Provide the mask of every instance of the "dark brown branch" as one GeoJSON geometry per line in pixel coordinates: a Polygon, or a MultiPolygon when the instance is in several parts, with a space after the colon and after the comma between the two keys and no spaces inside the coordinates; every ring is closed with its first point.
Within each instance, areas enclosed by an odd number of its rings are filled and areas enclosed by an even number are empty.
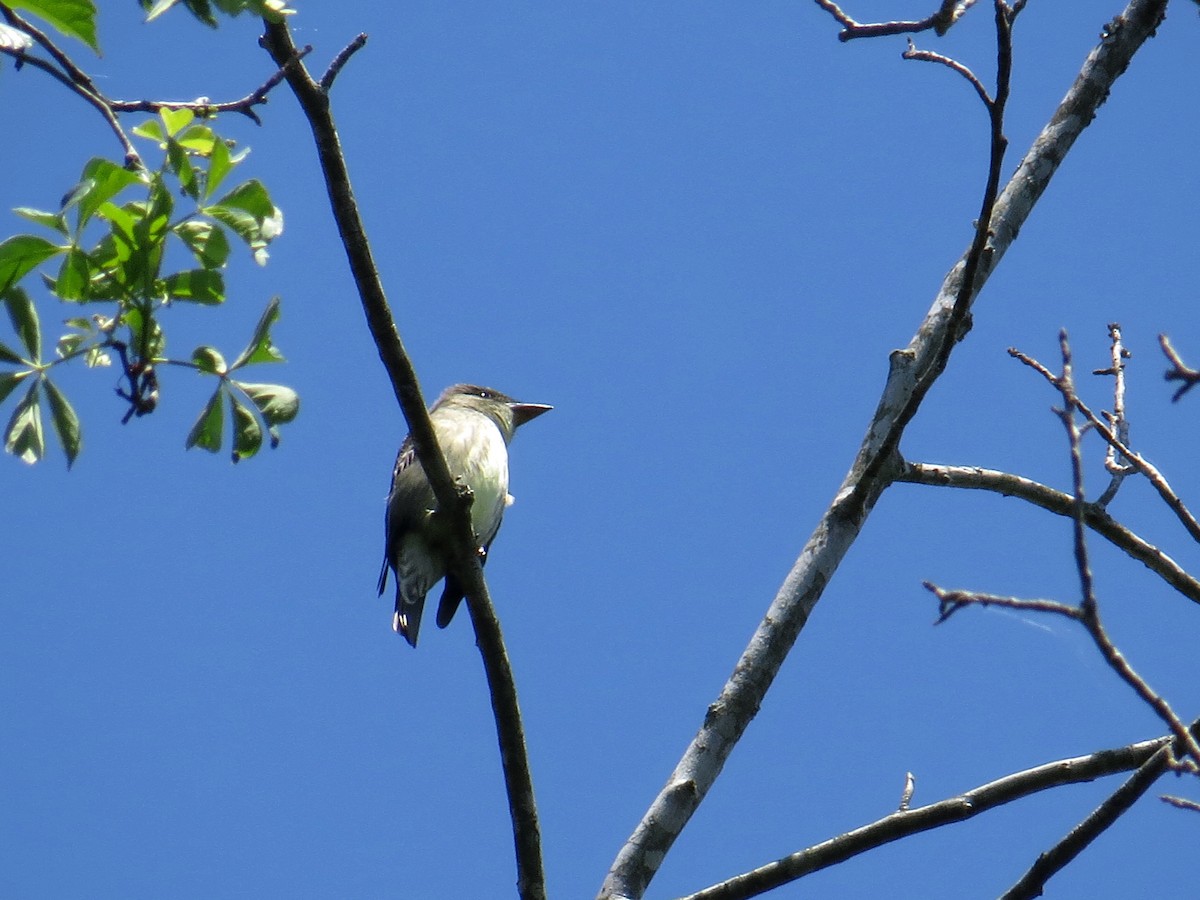
{"type": "Polygon", "coordinates": [[[1170,741],[1169,736],[1050,763],[1009,775],[956,796],[914,809],[901,810],[874,822],[690,895],[682,900],[740,900],[758,895],[891,842],[925,831],[967,820],[987,811],[1036,793],[1065,785],[1092,781],[1098,778],[1145,766],[1148,760],[1163,752],[1170,741]]]}
{"type": "MultiPolygon", "coordinates": [[[[906,462],[904,470],[897,480],[901,482],[988,491],[1021,499],[1049,512],[1066,517],[1073,516],[1074,500],[1072,496],[1040,483],[1012,474],[982,468],[906,462]]],[[[1088,527],[1136,560],[1142,563],[1182,595],[1200,604],[1200,583],[1169,556],[1125,527],[1096,503],[1087,503],[1084,510],[1084,522],[1088,527]]]]}
{"type": "Polygon", "coordinates": [[[510,807],[517,861],[519,895],[526,900],[545,900],[545,886],[537,813],[515,685],[499,625],[482,572],[469,517],[470,498],[456,488],[436,439],[412,362],[403,347],[378,274],[353,192],[326,91],[311,77],[303,63],[288,65],[298,54],[287,25],[265,22],[266,31],[261,42],[279,67],[286,68],[286,78],[310,123],[336,222],[371,333],[414,441],[416,452],[442,510],[449,511],[453,528],[450,569],[463,587],[490,689],[510,807]]]}
{"type": "Polygon", "coordinates": [[[100,92],[87,74],[41,30],[32,23],[22,17],[6,4],[0,3],[0,12],[9,24],[28,34],[32,38],[51,55],[72,82],[96,96],[100,96],[100,92]]]}
{"type": "Polygon", "coordinates": [[[933,583],[926,581],[922,585],[939,599],[939,617],[935,624],[944,623],[952,614],[965,607],[975,605],[986,607],[994,606],[1031,612],[1053,613],[1077,620],[1082,620],[1082,613],[1077,607],[1058,601],[1039,599],[1026,599],[980,592],[941,588],[933,583]]]}
{"type": "Polygon", "coordinates": [[[224,112],[235,112],[246,116],[259,125],[263,123],[252,107],[266,104],[269,100],[268,94],[285,79],[287,68],[295,65],[312,51],[312,46],[306,46],[297,50],[295,57],[282,65],[261,85],[242,98],[232,101],[212,102],[206,99],[190,101],[124,100],[104,100],[116,112],[156,112],[163,109],[189,109],[204,117],[224,112]]]}
{"type": "Polygon", "coordinates": [[[1200,371],[1187,366],[1172,345],[1167,335],[1160,333],[1159,338],[1160,345],[1171,366],[1164,375],[1166,381],[1182,381],[1181,385],[1172,397],[1172,401],[1176,402],[1200,381],[1200,371]]]}
{"type": "Polygon", "coordinates": [[[918,50],[910,37],[908,41],[908,47],[901,57],[907,60],[926,61],[945,66],[962,76],[973,87],[985,106],[990,109],[993,102],[986,88],[975,74],[965,65],[947,56],[932,51],[918,50]]]}
{"type": "Polygon", "coordinates": [[[332,86],[337,76],[352,56],[366,44],[368,37],[365,33],[361,33],[334,57],[319,83],[322,90],[328,93],[332,86]]]}
{"type": "Polygon", "coordinates": [[[1042,896],[1047,881],[1072,861],[1097,837],[1106,830],[1139,799],[1168,768],[1171,752],[1169,745],[1164,743],[1119,788],[1050,850],[1040,855],[1031,868],[1002,896],[1002,900],[1026,900],[1042,896]]]}

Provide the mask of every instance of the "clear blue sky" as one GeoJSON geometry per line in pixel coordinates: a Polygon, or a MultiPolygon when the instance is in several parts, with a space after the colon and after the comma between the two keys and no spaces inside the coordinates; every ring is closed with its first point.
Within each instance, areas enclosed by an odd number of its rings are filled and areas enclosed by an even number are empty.
{"type": "MultiPolygon", "coordinates": [[[[293,30],[319,69],[360,30],[371,36],[334,88],[335,116],[397,321],[430,397],[451,381],[474,380],[557,409],[522,431],[511,451],[515,497],[488,567],[523,702],[553,897],[592,897],[615,854],[677,761],[853,458],[883,383],[889,350],[906,344],[969,237],[984,177],[987,120],[972,90],[945,68],[900,60],[903,38],[839,44],[835,23],[811,2],[300,3],[293,30]]],[[[169,349],[183,357],[202,342],[237,351],[271,295],[284,298],[276,340],[290,362],[262,375],[298,388],[304,408],[279,449],[237,466],[182,445],[208,388],[188,372],[167,372],[160,411],[122,428],[113,372],[72,372],[62,383],[84,417],[86,450],[69,475],[58,454],[35,468],[0,458],[3,521],[0,656],[0,893],[9,898],[506,897],[516,893],[509,826],[483,673],[465,615],[412,650],[390,630],[390,601],[374,597],[387,478],[405,427],[368,336],[327,207],[308,130],[291,95],[280,89],[262,112],[265,128],[231,117],[220,125],[254,151],[242,170],[267,182],[288,226],[265,270],[237,259],[225,309],[173,310],[169,349]]],[[[895,808],[908,770],[925,804],[1034,764],[1156,736],[1165,731],[1068,622],[976,609],[940,627],[921,581],[1074,601],[1069,524],[997,497],[897,486],[886,494],[816,610],[758,717],[647,895],[674,897],[878,818],[895,808]]],[[[1066,488],[1069,464],[1050,389],[1004,354],[1013,344],[1054,364],[1058,328],[1069,328],[1082,371],[1107,364],[1106,323],[1120,321],[1132,352],[1129,393],[1134,441],[1190,500],[1200,495],[1194,447],[1200,395],[1172,407],[1154,337],[1163,330],[1200,361],[1195,280],[1200,19],[1180,2],[1076,147],[976,306],[975,327],[904,439],[910,459],[999,467],[1066,488]]],[[[778,897],[994,897],[1119,783],[1112,780],[1058,791],[875,852],[776,892],[778,897]]],[[[77,54],[112,97],[231,98],[249,92],[273,71],[249,19],[209,32],[179,12],[143,27],[133,3],[103,4],[100,60],[77,54]]],[[[54,205],[90,157],[120,152],[98,117],[39,71],[0,71],[5,130],[0,207],[54,205]]],[[[1194,606],[1095,539],[1099,599],[1116,642],[1188,720],[1200,710],[1194,606]]],[[[1051,897],[1158,895],[1196,879],[1196,818],[1152,798],[1166,790],[1200,798],[1195,784],[1168,779],[1051,885],[1051,897]]],[[[1010,173],[1120,3],[1031,3],[1019,21],[1010,121],[1010,173]]],[[[1111,510],[1195,571],[1200,556],[1142,483],[1128,482],[1111,510]]],[[[991,76],[990,14],[983,2],[948,39],[917,38],[991,76]]],[[[861,18],[925,13],[930,3],[851,3],[861,18]]],[[[1099,444],[1088,444],[1088,485],[1103,486],[1099,444]]],[[[1106,380],[1085,383],[1095,407],[1111,403],[1106,380]]],[[[48,339],[68,310],[42,306],[48,339]]]]}

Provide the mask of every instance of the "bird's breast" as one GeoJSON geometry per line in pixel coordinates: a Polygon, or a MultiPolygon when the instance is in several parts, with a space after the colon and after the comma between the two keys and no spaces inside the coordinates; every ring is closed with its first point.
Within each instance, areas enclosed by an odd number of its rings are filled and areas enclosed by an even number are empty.
{"type": "Polygon", "coordinates": [[[486,416],[470,411],[449,410],[442,421],[435,421],[435,428],[452,476],[465,482],[473,492],[474,498],[471,510],[473,528],[480,540],[485,545],[490,542],[499,526],[508,494],[508,458],[506,444],[498,427],[486,416]]]}

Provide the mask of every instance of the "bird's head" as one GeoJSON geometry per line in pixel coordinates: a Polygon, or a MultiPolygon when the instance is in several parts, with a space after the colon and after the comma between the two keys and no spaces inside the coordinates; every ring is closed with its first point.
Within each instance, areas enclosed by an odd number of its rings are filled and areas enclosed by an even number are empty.
{"type": "Polygon", "coordinates": [[[492,418],[508,441],[517,428],[554,407],[543,404],[524,403],[491,388],[469,384],[456,384],[446,389],[434,405],[434,409],[449,405],[474,410],[492,418]]]}

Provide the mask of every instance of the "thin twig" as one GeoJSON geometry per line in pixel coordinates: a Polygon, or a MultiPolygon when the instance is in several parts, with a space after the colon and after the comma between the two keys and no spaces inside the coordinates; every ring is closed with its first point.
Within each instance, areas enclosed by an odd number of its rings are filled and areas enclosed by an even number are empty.
{"type": "Polygon", "coordinates": [[[833,0],[815,0],[816,4],[828,12],[843,26],[843,30],[838,36],[839,40],[845,42],[853,39],[875,37],[933,30],[939,35],[944,35],[955,22],[974,4],[977,0],[944,0],[936,13],[922,20],[896,21],[877,23],[859,23],[849,16],[833,0]]]}
{"type": "Polygon", "coordinates": [[[286,78],[311,126],[331,205],[371,333],[413,437],[417,454],[442,511],[448,511],[453,530],[449,569],[466,591],[466,598],[489,685],[509,803],[517,861],[519,894],[525,900],[545,900],[545,885],[537,812],[514,679],[482,570],[469,517],[469,498],[459,495],[433,431],[413,365],[399,337],[373,257],[353,191],[331,111],[328,93],[311,77],[303,63],[293,63],[298,53],[286,24],[268,22],[261,43],[280,67],[286,69],[286,78]]]}
{"type": "MultiPolygon", "coordinates": [[[[1012,474],[983,468],[907,462],[897,481],[917,484],[983,490],[1018,498],[1057,515],[1069,517],[1073,514],[1074,498],[1070,495],[1035,481],[1012,474]]],[[[1088,527],[1136,560],[1142,563],[1182,595],[1196,603],[1200,603],[1200,581],[1193,577],[1168,555],[1127,528],[1095,503],[1087,503],[1084,510],[1084,521],[1088,527]]]]}
{"type": "MultiPolygon", "coordinates": [[[[1112,375],[1114,379],[1114,403],[1112,412],[1101,411],[1113,432],[1123,443],[1128,444],[1130,428],[1125,409],[1125,361],[1131,355],[1123,345],[1119,323],[1110,323],[1108,327],[1110,339],[1110,350],[1111,362],[1109,368],[1093,370],[1094,375],[1112,375]]],[[[1112,477],[1108,486],[1094,502],[1101,507],[1106,507],[1114,497],[1127,476],[1137,471],[1135,467],[1120,461],[1116,449],[1111,443],[1106,446],[1105,467],[1112,477]]]]}
{"type": "MultiPolygon", "coordinates": [[[[1200,541],[1200,524],[1170,486],[1163,475],[1151,463],[1135,452],[1117,436],[1107,424],[1076,396],[1074,401],[1075,407],[1085,417],[1095,430],[1141,473],[1145,475],[1160,496],[1194,540],[1200,541]]],[[[1038,362],[1015,348],[1009,348],[1008,354],[1037,371],[1057,388],[1057,378],[1038,362]]]]}
{"type": "Polygon", "coordinates": [[[907,60],[926,61],[946,66],[960,75],[970,83],[986,107],[990,108],[994,103],[986,88],[975,74],[965,65],[947,56],[931,51],[917,49],[913,41],[909,37],[908,47],[901,57],[907,60]]]}
{"type": "Polygon", "coordinates": [[[1187,799],[1170,795],[1164,795],[1159,798],[1164,802],[1177,808],[1183,809],[1196,812],[1200,812],[1200,803],[1187,799]]]}
{"type": "Polygon", "coordinates": [[[1181,385],[1172,397],[1172,401],[1176,402],[1193,387],[1200,382],[1200,371],[1187,366],[1172,345],[1166,334],[1159,334],[1160,345],[1171,366],[1164,375],[1166,381],[1182,381],[1181,385]]]}
{"type": "Polygon", "coordinates": [[[53,40],[35,25],[15,12],[8,4],[0,3],[0,12],[9,23],[29,35],[48,52],[72,81],[94,95],[100,96],[100,92],[86,72],[79,68],[70,57],[55,44],[53,40]]]}
{"type": "Polygon", "coordinates": [[[336,55],[319,81],[320,88],[327,93],[331,90],[334,81],[342,69],[354,54],[364,47],[368,39],[366,33],[360,33],[336,55]]]}
{"type": "MultiPolygon", "coordinates": [[[[1200,746],[1164,698],[1151,687],[1132,667],[1108,635],[1101,620],[1088,553],[1083,510],[1086,506],[1081,448],[1081,430],[1076,422],[1075,412],[1083,406],[1077,395],[1073,373],[1072,355],[1066,331],[1059,334],[1060,352],[1063,366],[1061,376],[1051,377],[1063,400],[1063,408],[1057,411],[1068,434],[1074,499],[1072,519],[1073,523],[1073,548],[1080,585],[1081,600],[1078,607],[1069,607],[1069,616],[1081,622],[1108,664],[1155,712],[1168,726],[1191,761],[1192,770],[1200,769],[1200,746]]],[[[1053,613],[1061,610],[1047,609],[1053,613]]],[[[1046,371],[1044,365],[1038,370],[1046,371]]]]}
{"type": "Polygon", "coordinates": [[[997,606],[1025,611],[1057,614],[1076,620],[1082,619],[1082,612],[1076,607],[1062,602],[1042,599],[1023,599],[1010,596],[963,590],[942,588],[926,580],[922,585],[939,599],[939,617],[934,624],[941,624],[960,609],[970,605],[989,606],[997,606]]]}
{"type": "Polygon", "coordinates": [[[898,811],[874,822],[692,894],[680,900],[740,900],[758,895],[896,840],[946,825],[964,821],[982,813],[1035,793],[1069,784],[1080,783],[1141,767],[1169,744],[1169,736],[1045,764],[1009,775],[956,796],[921,807],[898,811]]]}
{"type": "Polygon", "coordinates": [[[295,56],[281,66],[261,85],[242,98],[230,101],[212,102],[205,98],[191,101],[137,100],[132,101],[104,99],[116,112],[156,112],[163,109],[190,109],[205,117],[224,112],[235,112],[246,116],[261,127],[262,121],[252,107],[265,104],[269,101],[269,93],[284,80],[288,67],[295,65],[312,51],[310,44],[298,49],[295,56]]]}

